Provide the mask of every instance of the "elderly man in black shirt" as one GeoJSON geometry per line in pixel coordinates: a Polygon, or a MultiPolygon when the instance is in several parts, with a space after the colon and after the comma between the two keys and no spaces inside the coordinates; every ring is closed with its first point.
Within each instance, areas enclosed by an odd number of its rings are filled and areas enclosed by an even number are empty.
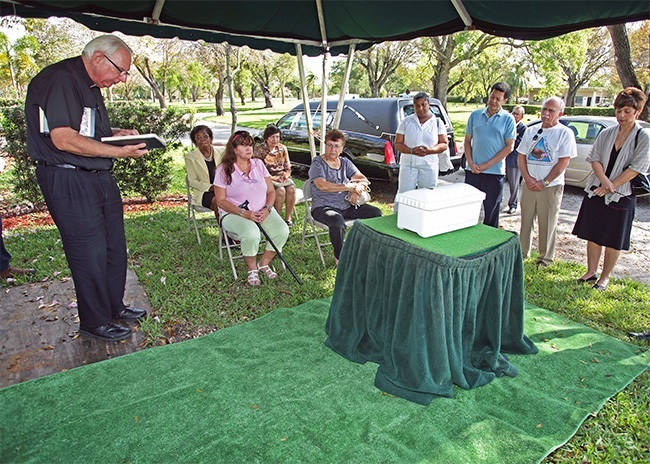
{"type": "Polygon", "coordinates": [[[75,285],[80,322],[79,334],[104,340],[115,341],[128,337],[131,331],[130,327],[115,323],[114,320],[138,320],[146,316],[146,311],[125,306],[123,300],[126,279],[127,257],[121,194],[111,172],[114,158],[126,157],[139,158],[147,152],[144,143],[119,147],[101,143],[100,138],[113,135],[135,135],[138,131],[112,129],[100,90],[126,80],[129,74],[132,52],[122,40],[112,35],[104,35],[94,39],[85,46],[82,55],[56,63],[42,70],[30,83],[26,99],[27,145],[30,156],[37,161],[36,175],[50,213],[60,232],[64,248],[75,285]]]}

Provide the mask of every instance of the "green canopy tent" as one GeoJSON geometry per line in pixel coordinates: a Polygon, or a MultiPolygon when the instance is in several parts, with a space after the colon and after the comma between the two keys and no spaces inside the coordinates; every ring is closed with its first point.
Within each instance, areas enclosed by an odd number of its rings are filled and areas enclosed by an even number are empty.
{"type": "Polygon", "coordinates": [[[350,43],[366,44],[448,34],[467,29],[476,29],[494,35],[525,39],[542,39],[585,28],[648,19],[650,15],[648,2],[636,0],[320,0],[140,0],[119,1],[48,0],[0,0],[1,15],[15,15],[23,17],[38,17],[59,16],[71,18],[94,30],[109,32],[117,30],[130,35],[150,35],[156,37],[178,37],[182,39],[229,43],[282,52],[296,53],[293,44],[300,43],[305,53],[314,56],[320,54],[324,47],[333,53],[344,53],[350,43]]]}
{"type": "MultiPolygon", "coordinates": [[[[412,39],[417,37],[445,35],[464,30],[480,30],[488,34],[523,39],[544,39],[580,29],[647,19],[650,15],[648,1],[630,0],[318,0],[131,0],[126,1],[42,0],[0,0],[0,14],[34,18],[57,16],[70,18],[94,30],[107,32],[119,31],[129,35],[202,40],[209,42],[227,42],[233,45],[291,53],[298,57],[304,99],[307,106],[302,54],[313,56],[323,55],[324,65],[328,54],[348,53],[348,77],[354,51],[380,42],[412,39]]],[[[339,107],[347,88],[344,84],[339,107]]],[[[328,96],[323,91],[323,107],[328,96]]]]}

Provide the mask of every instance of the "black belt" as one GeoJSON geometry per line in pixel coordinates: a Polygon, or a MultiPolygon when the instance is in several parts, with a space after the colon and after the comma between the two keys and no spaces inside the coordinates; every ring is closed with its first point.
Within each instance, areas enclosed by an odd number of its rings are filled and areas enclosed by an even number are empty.
{"type": "Polygon", "coordinates": [[[52,167],[77,170],[82,171],[95,173],[109,171],[108,169],[90,169],[69,164],[58,164],[50,163],[43,161],[38,160],[37,164],[45,166],[52,167]]]}

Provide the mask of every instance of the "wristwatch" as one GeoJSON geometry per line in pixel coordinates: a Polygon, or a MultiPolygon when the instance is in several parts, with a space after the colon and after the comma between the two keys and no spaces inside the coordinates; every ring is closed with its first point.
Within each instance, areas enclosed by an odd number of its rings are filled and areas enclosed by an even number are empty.
{"type": "Polygon", "coordinates": [[[272,207],[269,205],[265,205],[265,208],[268,210],[269,214],[272,210],[272,207]]]}
{"type": "Polygon", "coordinates": [[[548,187],[550,185],[550,181],[549,181],[545,178],[544,180],[543,178],[543,183],[545,187],[548,187]]]}

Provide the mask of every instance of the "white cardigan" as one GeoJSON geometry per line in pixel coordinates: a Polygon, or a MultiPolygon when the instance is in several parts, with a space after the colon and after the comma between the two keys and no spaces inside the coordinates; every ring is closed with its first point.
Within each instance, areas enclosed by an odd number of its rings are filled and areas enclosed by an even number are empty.
{"type": "MultiPolygon", "coordinates": [[[[650,169],[650,130],[643,130],[637,121],[635,127],[628,136],[621,149],[609,177],[611,179],[615,179],[628,167],[634,171],[646,174],[650,169]],[[637,137],[637,132],[641,130],[637,137]]],[[[614,143],[619,130],[618,124],[601,131],[592,147],[590,154],[585,160],[590,163],[600,162],[605,170],[607,168],[614,143]]],[[[610,194],[610,201],[616,202],[623,196],[631,196],[632,190],[629,181],[617,188],[617,193],[610,194]]],[[[591,188],[600,186],[600,181],[593,171],[588,178],[585,190],[590,196],[594,196],[591,188]]]]}

